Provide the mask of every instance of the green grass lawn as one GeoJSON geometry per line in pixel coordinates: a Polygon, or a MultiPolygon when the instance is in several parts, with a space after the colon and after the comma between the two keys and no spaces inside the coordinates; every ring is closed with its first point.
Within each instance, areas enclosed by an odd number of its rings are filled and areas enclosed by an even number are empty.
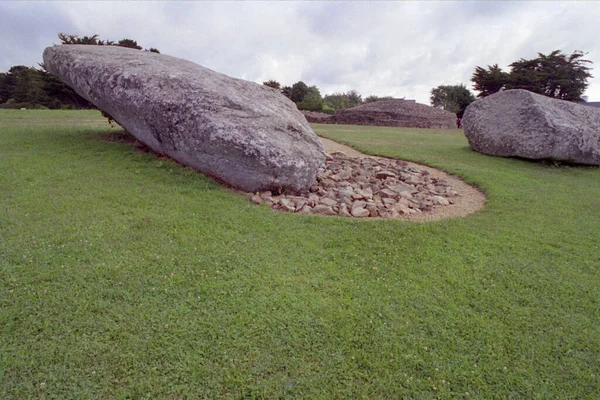
{"type": "Polygon", "coordinates": [[[137,399],[163,398],[438,399],[600,399],[600,168],[559,167],[513,159],[495,158],[472,152],[460,131],[314,125],[315,132],[370,153],[416,161],[443,168],[482,188],[489,198],[485,209],[469,217],[428,223],[383,220],[369,221],[281,213],[259,206],[188,169],[134,150],[131,145],[101,140],[110,128],[96,111],[0,111],[0,399],[60,398],[137,399]]]}

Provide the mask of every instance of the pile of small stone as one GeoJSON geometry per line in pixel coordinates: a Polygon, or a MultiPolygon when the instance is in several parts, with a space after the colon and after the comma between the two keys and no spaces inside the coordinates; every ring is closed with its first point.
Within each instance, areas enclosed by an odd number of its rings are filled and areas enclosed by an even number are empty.
{"type": "Polygon", "coordinates": [[[300,195],[276,195],[269,191],[250,195],[250,201],[255,204],[268,204],[274,209],[288,212],[309,213],[324,215],[334,215],[360,218],[373,217],[392,218],[405,215],[430,211],[435,207],[453,204],[452,198],[459,195],[444,179],[435,178],[427,171],[416,168],[403,161],[379,158],[360,158],[350,157],[341,152],[328,153],[325,162],[319,169],[316,181],[308,193],[300,195]]]}

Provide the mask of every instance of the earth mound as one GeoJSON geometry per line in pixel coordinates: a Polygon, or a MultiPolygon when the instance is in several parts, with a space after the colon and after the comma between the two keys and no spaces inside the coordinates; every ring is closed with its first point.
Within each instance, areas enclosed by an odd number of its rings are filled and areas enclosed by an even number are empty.
{"type": "Polygon", "coordinates": [[[301,110],[300,112],[305,116],[306,120],[310,123],[329,123],[328,120],[333,116],[330,114],[320,112],[301,110]]]}
{"type": "Polygon", "coordinates": [[[402,100],[390,100],[370,103],[352,108],[337,111],[335,115],[325,120],[325,123],[347,124],[354,125],[387,126],[392,126],[418,128],[451,129],[456,127],[456,118],[455,114],[429,106],[410,101],[402,100]]]}

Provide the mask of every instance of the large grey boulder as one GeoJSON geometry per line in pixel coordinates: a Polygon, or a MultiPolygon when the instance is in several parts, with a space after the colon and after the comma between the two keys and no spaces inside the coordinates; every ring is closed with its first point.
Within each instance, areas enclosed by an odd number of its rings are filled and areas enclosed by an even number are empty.
{"type": "Polygon", "coordinates": [[[471,103],[465,111],[462,122],[465,134],[471,147],[481,153],[498,156],[514,156],[532,159],[549,159],[583,164],[600,165],[600,110],[570,102],[554,99],[524,90],[518,89],[499,92],[471,103]]]}
{"type": "Polygon", "coordinates": [[[43,57],[46,68],[82,96],[110,115],[124,128],[155,151],[169,156],[183,164],[221,180],[237,188],[249,191],[268,189],[296,192],[305,191],[314,183],[318,169],[325,157],[322,143],[292,102],[277,91],[262,85],[230,77],[185,60],[160,54],[113,46],[60,45],[46,48],[43,57]]]}

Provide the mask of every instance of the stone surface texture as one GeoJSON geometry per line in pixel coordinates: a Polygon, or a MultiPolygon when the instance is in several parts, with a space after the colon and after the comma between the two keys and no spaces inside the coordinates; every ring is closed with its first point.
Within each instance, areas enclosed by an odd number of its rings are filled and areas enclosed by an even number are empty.
{"type": "Polygon", "coordinates": [[[250,201],[255,204],[268,204],[274,209],[287,212],[295,212],[359,218],[394,218],[404,215],[418,214],[432,211],[436,208],[454,204],[454,199],[459,195],[446,180],[434,177],[428,171],[411,166],[406,162],[392,159],[349,156],[342,152],[333,152],[326,155],[326,160],[319,169],[316,182],[310,187],[310,193],[297,196],[279,195],[270,191],[259,193],[249,194],[250,201]]]}
{"type": "Polygon", "coordinates": [[[546,159],[593,165],[600,165],[600,109],[593,108],[532,93],[524,89],[502,91],[476,101],[467,107],[462,121],[465,134],[472,148],[481,153],[498,156],[513,156],[531,159],[546,159]]]}
{"type": "Polygon", "coordinates": [[[165,154],[183,164],[221,180],[230,185],[247,191],[274,190],[289,192],[304,192],[314,183],[317,172],[325,157],[322,143],[292,102],[277,91],[262,85],[230,77],[188,61],[165,55],[113,46],[59,45],[45,49],[43,58],[46,68],[82,96],[110,115],[129,132],[156,152],[165,154]]]}

